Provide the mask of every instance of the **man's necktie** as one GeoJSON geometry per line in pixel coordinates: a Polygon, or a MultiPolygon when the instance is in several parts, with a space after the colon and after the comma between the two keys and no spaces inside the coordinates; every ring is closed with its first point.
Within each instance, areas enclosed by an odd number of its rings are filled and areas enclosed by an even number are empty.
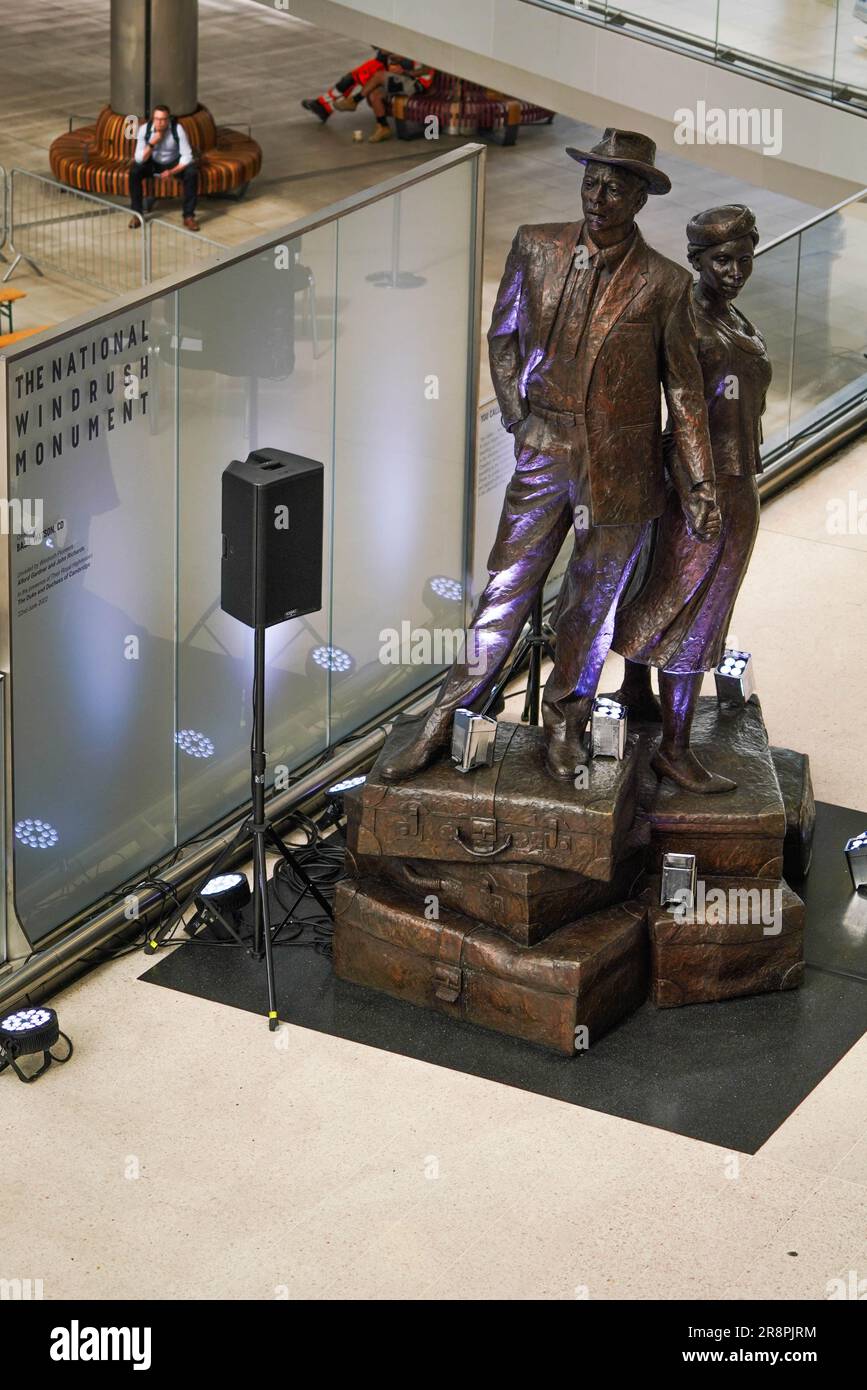
{"type": "Polygon", "coordinates": [[[571,272],[573,280],[572,292],[568,302],[564,307],[564,318],[560,350],[565,357],[570,358],[576,356],[593,303],[603,263],[600,255],[597,251],[591,258],[588,265],[583,269],[579,261],[574,261],[571,272]]]}

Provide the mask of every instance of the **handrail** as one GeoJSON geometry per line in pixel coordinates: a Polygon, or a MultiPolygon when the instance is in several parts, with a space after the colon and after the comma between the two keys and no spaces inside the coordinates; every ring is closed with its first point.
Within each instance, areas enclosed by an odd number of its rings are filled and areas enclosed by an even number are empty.
{"type": "Polygon", "coordinates": [[[829,208],[816,214],[801,224],[783,233],[756,250],[756,256],[760,256],[792,238],[798,236],[812,227],[828,219],[844,208],[854,203],[867,199],[867,188],[863,188],[829,208]]]}
{"type": "Polygon", "coordinates": [[[85,116],[79,113],[68,113],[68,133],[72,133],[73,127],[73,121],[79,121],[87,125],[96,125],[99,116],[85,116]]]}

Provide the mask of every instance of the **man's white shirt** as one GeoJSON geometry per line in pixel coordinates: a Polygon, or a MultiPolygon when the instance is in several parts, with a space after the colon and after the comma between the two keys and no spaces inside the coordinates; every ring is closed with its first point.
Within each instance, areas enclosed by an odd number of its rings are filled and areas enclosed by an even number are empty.
{"type": "MultiPolygon", "coordinates": [[[[177,121],[177,140],[172,132],[171,124],[168,125],[159,143],[151,148],[150,155],[154,162],[167,168],[177,165],[183,168],[191,163],[193,157],[189,139],[181,123],[177,121]]],[[[144,163],[149,156],[148,145],[148,122],[143,122],[140,127],[137,136],[134,159],[138,163],[144,163]]]]}

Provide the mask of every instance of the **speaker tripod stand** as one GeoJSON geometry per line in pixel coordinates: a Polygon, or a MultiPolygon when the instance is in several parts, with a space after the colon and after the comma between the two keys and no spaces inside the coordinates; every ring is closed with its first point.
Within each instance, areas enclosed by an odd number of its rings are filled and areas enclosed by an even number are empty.
{"type": "Polygon", "coordinates": [[[529,631],[525,634],[514,651],[502,676],[495,686],[481,710],[482,714],[487,715],[501,702],[505,691],[511,681],[527,666],[528,676],[524,707],[520,722],[539,725],[541,687],[541,671],[543,656],[554,659],[554,648],[544,629],[542,597],[540,593],[531,610],[529,631]]]}
{"type": "MultiPolygon", "coordinates": [[[[292,852],[278,834],[265,810],[265,775],[266,769],[265,732],[265,626],[256,626],[254,632],[253,728],[251,743],[251,792],[252,814],[241,826],[234,838],[201,875],[166,927],[151,941],[152,950],[194,903],[203,916],[201,891],[209,881],[218,876],[247,839],[252,842],[253,874],[253,939],[250,954],[256,960],[265,960],[268,1001],[268,1022],[271,1032],[278,1027],[273,954],[274,930],[271,923],[267,871],[266,852],[269,847],[280,856],[303,886],[291,908],[289,916],[307,894],[311,895],[329,918],[333,918],[333,909],[292,852]]],[[[240,946],[245,944],[231,919],[220,911],[218,904],[208,900],[203,912],[217,918],[240,946]]]]}

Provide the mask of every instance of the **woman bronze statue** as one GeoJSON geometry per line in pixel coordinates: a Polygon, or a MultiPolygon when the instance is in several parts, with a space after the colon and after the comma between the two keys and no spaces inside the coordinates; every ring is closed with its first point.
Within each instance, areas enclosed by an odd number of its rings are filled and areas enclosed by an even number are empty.
{"type": "Polygon", "coordinates": [[[687,224],[688,258],[699,277],[693,292],[721,522],[719,535],[707,542],[691,535],[678,496],[679,472],[676,448],[670,434],[663,439],[671,487],[666,508],[660,519],[648,576],[637,597],[618,612],[612,647],[627,659],[620,699],[636,717],[662,719],[662,741],[651,762],[656,773],[693,792],[722,794],[737,784],[703,766],[689,746],[692,721],[704,673],[715,668],[721,660],[732,612],[754,545],[760,516],[756,475],[762,471],[760,421],[772,372],[763,337],[732,304],[752,272],[757,233],[753,211],[742,205],[728,205],[700,213],[687,224]],[[660,702],[652,695],[649,668],[659,669],[660,702]]]}

